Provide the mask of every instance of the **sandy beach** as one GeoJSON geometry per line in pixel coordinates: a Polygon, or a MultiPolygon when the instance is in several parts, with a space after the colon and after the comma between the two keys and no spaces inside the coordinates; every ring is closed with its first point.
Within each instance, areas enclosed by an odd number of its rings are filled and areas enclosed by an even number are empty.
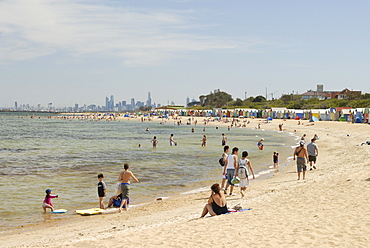
{"type": "MultiPolygon", "coordinates": [[[[316,142],[319,147],[317,169],[307,173],[306,180],[297,180],[296,165],[292,163],[266,180],[251,181],[246,198],[241,199],[240,195],[227,197],[228,208],[240,203],[243,208],[252,208],[248,211],[213,217],[199,218],[210,192],[174,196],[169,199],[131,209],[127,212],[92,216],[77,216],[71,219],[57,222],[48,222],[35,226],[21,227],[2,233],[0,240],[1,247],[236,247],[370,247],[370,146],[360,144],[370,139],[370,126],[365,124],[353,124],[341,122],[315,122],[313,126],[307,121],[303,121],[305,125],[298,125],[296,120],[274,120],[266,125],[260,120],[254,119],[248,127],[254,127],[261,122],[261,128],[278,130],[278,124],[283,123],[284,131],[289,132],[297,131],[297,135],[307,134],[308,140],[316,134],[321,138],[316,142]]],[[[200,124],[203,118],[198,118],[200,124]]]]}

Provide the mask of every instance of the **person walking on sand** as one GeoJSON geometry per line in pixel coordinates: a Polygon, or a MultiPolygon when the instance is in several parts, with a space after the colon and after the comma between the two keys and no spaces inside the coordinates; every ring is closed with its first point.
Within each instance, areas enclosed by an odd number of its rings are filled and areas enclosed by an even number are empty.
{"type": "MultiPolygon", "coordinates": [[[[225,166],[226,165],[226,161],[228,156],[228,153],[230,149],[229,150],[229,146],[224,146],[224,151],[220,159],[221,160],[220,164],[221,166],[225,166]]],[[[227,175],[223,174],[222,177],[222,182],[221,187],[223,191],[227,190],[225,189],[225,185],[227,180],[227,175]]]]}
{"type": "Polygon", "coordinates": [[[104,177],[102,173],[98,174],[98,181],[99,179],[98,188],[98,192],[100,208],[102,209],[106,209],[105,208],[104,204],[103,199],[106,195],[106,185],[104,181],[103,182],[104,177]]]}
{"type": "Polygon", "coordinates": [[[273,154],[273,159],[274,169],[277,169],[278,167],[278,159],[279,153],[276,151],[274,151],[273,154]]]}
{"type": "Polygon", "coordinates": [[[247,151],[243,151],[242,153],[242,157],[239,161],[237,169],[236,174],[240,179],[239,185],[240,189],[240,192],[242,196],[243,199],[245,195],[245,191],[249,185],[249,179],[248,174],[249,176],[248,170],[252,173],[253,179],[255,179],[255,175],[250,161],[247,157],[248,157],[248,153],[247,151]]]}
{"type": "Polygon", "coordinates": [[[306,162],[308,159],[307,150],[304,146],[305,143],[302,139],[299,144],[300,145],[296,147],[293,156],[294,160],[297,160],[297,165],[298,180],[300,180],[300,175],[302,171],[303,173],[303,179],[304,181],[307,169],[306,162]],[[297,159],[296,158],[297,156],[297,159]]]}
{"type": "Polygon", "coordinates": [[[312,166],[315,170],[316,168],[316,162],[318,154],[318,147],[316,143],[315,144],[316,139],[314,137],[309,144],[307,146],[308,156],[308,160],[310,164],[310,170],[312,170],[312,166]]]}
{"type": "Polygon", "coordinates": [[[227,138],[225,134],[223,132],[222,135],[222,146],[225,146],[227,142],[227,138]]]}
{"type": "Polygon", "coordinates": [[[235,146],[232,150],[232,154],[228,155],[227,160],[226,158],[226,163],[224,167],[223,175],[227,175],[227,184],[225,190],[226,193],[229,186],[230,186],[230,191],[229,195],[233,196],[235,195],[233,192],[234,188],[234,184],[231,182],[235,175],[238,163],[238,157],[237,157],[239,149],[236,147],[235,146]]]}
{"type": "Polygon", "coordinates": [[[151,141],[154,149],[157,145],[158,143],[158,141],[156,137],[155,135],[154,137],[151,141]]]}
{"type": "Polygon", "coordinates": [[[129,198],[130,182],[130,178],[133,178],[138,184],[139,182],[139,181],[129,169],[130,168],[129,164],[125,163],[124,166],[124,171],[120,173],[120,174],[117,180],[121,182],[122,200],[121,205],[119,209],[120,213],[122,211],[122,207],[125,206],[125,207],[126,212],[128,210],[127,199],[129,198]]]}

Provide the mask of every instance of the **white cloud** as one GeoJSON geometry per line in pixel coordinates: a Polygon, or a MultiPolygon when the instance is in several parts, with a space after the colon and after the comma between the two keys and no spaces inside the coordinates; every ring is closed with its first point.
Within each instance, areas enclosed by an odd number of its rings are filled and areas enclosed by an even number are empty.
{"type": "Polygon", "coordinates": [[[192,34],[192,29],[196,27],[194,16],[190,15],[191,11],[166,10],[160,11],[106,6],[103,1],[98,2],[70,0],[57,1],[27,0],[7,0],[0,2],[0,61],[13,61],[26,60],[55,53],[58,51],[66,53],[73,57],[82,57],[87,54],[99,54],[99,56],[116,57],[121,58],[126,66],[149,65],[158,64],[189,51],[201,51],[221,49],[232,49],[237,47],[237,42],[223,40],[219,38],[192,34]]]}

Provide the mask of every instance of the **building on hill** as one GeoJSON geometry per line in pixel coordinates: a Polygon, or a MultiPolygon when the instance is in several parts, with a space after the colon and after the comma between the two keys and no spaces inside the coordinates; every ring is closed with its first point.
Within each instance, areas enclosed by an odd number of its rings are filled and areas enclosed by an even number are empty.
{"type": "Polygon", "coordinates": [[[323,89],[323,85],[317,85],[317,89],[316,91],[310,90],[302,94],[301,95],[303,100],[307,100],[312,98],[316,98],[320,100],[333,99],[338,99],[340,100],[345,99],[352,95],[360,95],[363,93],[360,91],[356,91],[350,90],[346,88],[344,90],[340,91],[324,91],[323,89]]]}

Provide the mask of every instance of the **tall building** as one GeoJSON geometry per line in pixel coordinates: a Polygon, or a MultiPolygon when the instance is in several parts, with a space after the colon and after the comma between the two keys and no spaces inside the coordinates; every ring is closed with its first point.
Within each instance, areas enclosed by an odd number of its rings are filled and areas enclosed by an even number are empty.
{"type": "Polygon", "coordinates": [[[148,107],[152,105],[151,100],[151,92],[148,92],[148,98],[146,106],[147,104],[147,108],[148,107]]]}
{"type": "Polygon", "coordinates": [[[189,102],[190,104],[190,100],[189,95],[186,99],[186,105],[184,106],[188,106],[189,102]]]}
{"type": "Polygon", "coordinates": [[[108,110],[113,111],[114,109],[114,105],[115,107],[114,102],[114,97],[115,96],[111,95],[110,100],[110,109],[108,110]]]}
{"type": "Polygon", "coordinates": [[[106,102],[105,105],[105,110],[107,110],[108,112],[109,108],[109,99],[107,96],[105,102],[106,102]]]}
{"type": "Polygon", "coordinates": [[[135,99],[133,98],[131,98],[131,106],[132,110],[135,110],[135,99]]]}
{"type": "Polygon", "coordinates": [[[15,110],[18,110],[18,104],[16,100],[15,103],[15,110]]]}

